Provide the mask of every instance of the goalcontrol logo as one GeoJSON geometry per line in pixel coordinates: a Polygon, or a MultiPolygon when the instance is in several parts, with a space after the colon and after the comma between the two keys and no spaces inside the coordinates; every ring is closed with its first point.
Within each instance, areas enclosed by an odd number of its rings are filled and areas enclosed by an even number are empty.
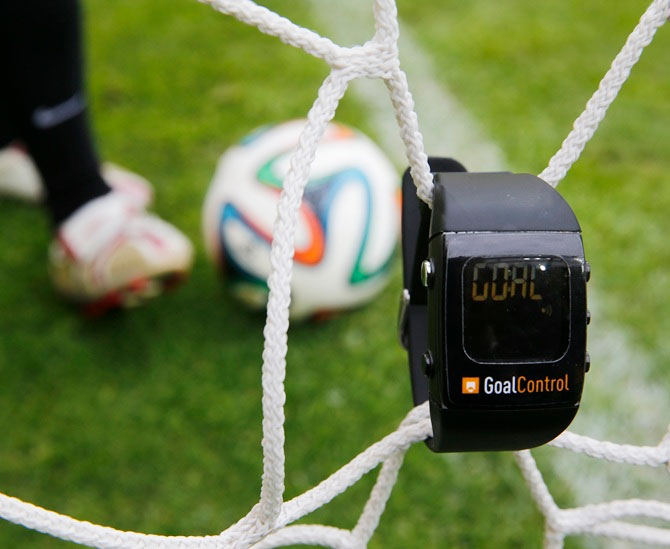
{"type": "MultiPolygon", "coordinates": [[[[531,393],[560,392],[569,391],[569,380],[568,373],[561,377],[552,377],[546,376],[542,379],[529,379],[525,376],[514,376],[510,379],[504,380],[497,380],[490,376],[484,378],[483,387],[484,394],[518,394],[531,393]]],[[[480,377],[462,377],[462,394],[480,394],[480,377]]]]}

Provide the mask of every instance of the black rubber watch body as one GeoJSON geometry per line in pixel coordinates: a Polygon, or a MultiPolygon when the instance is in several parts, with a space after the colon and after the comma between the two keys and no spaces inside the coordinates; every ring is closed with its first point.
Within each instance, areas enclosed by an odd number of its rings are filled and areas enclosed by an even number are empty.
{"type": "Polygon", "coordinates": [[[537,446],[552,440],[568,426],[578,410],[588,358],[586,351],[586,285],[590,268],[585,260],[580,227],[570,207],[556,191],[534,175],[503,173],[467,173],[461,165],[451,159],[430,159],[436,177],[432,211],[418,199],[409,173],[403,179],[403,269],[404,285],[399,322],[399,335],[408,352],[414,404],[429,400],[434,436],[426,442],[433,451],[517,450],[537,446]]]}

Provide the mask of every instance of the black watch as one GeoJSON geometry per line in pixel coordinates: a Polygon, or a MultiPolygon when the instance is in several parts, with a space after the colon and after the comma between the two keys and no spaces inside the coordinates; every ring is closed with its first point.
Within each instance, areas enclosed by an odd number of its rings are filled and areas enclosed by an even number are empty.
{"type": "Polygon", "coordinates": [[[591,270],[585,259],[580,227],[569,205],[551,186],[533,175],[506,173],[468,173],[462,165],[452,159],[430,158],[435,185],[432,211],[418,199],[409,171],[403,176],[402,239],[404,285],[398,323],[400,341],[408,352],[414,405],[428,400],[434,435],[426,443],[435,452],[518,450],[543,445],[565,430],[577,413],[589,360],[586,350],[586,330],[589,319],[586,302],[586,286],[591,270]]]}

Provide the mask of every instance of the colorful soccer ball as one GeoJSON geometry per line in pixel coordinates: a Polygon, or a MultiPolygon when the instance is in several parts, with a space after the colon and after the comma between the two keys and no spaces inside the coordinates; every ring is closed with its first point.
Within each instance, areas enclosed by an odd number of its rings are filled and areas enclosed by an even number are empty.
{"type": "MultiPolygon", "coordinates": [[[[291,318],[302,318],[358,306],[372,299],[386,283],[399,232],[398,175],[388,159],[370,139],[358,131],[341,124],[330,123],[319,146],[299,213],[291,289],[291,318]]],[[[296,120],[258,129],[222,155],[205,200],[203,211],[203,227],[205,243],[209,256],[219,265],[236,296],[251,307],[262,308],[266,305],[268,292],[266,281],[270,271],[270,249],[277,206],[283,179],[288,171],[289,161],[305,121],[296,120]]]]}

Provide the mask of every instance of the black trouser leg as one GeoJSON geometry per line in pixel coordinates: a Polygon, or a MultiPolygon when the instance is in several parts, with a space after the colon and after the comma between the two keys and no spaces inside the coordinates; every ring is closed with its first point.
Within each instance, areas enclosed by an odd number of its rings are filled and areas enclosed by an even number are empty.
{"type": "Polygon", "coordinates": [[[6,99],[5,109],[13,135],[25,144],[43,177],[47,193],[47,205],[56,226],[79,207],[90,200],[109,192],[109,188],[99,174],[99,163],[88,124],[82,72],[83,62],[81,39],[81,16],[78,0],[4,0],[0,6],[0,32],[3,36],[8,67],[5,93],[6,99]]]}

